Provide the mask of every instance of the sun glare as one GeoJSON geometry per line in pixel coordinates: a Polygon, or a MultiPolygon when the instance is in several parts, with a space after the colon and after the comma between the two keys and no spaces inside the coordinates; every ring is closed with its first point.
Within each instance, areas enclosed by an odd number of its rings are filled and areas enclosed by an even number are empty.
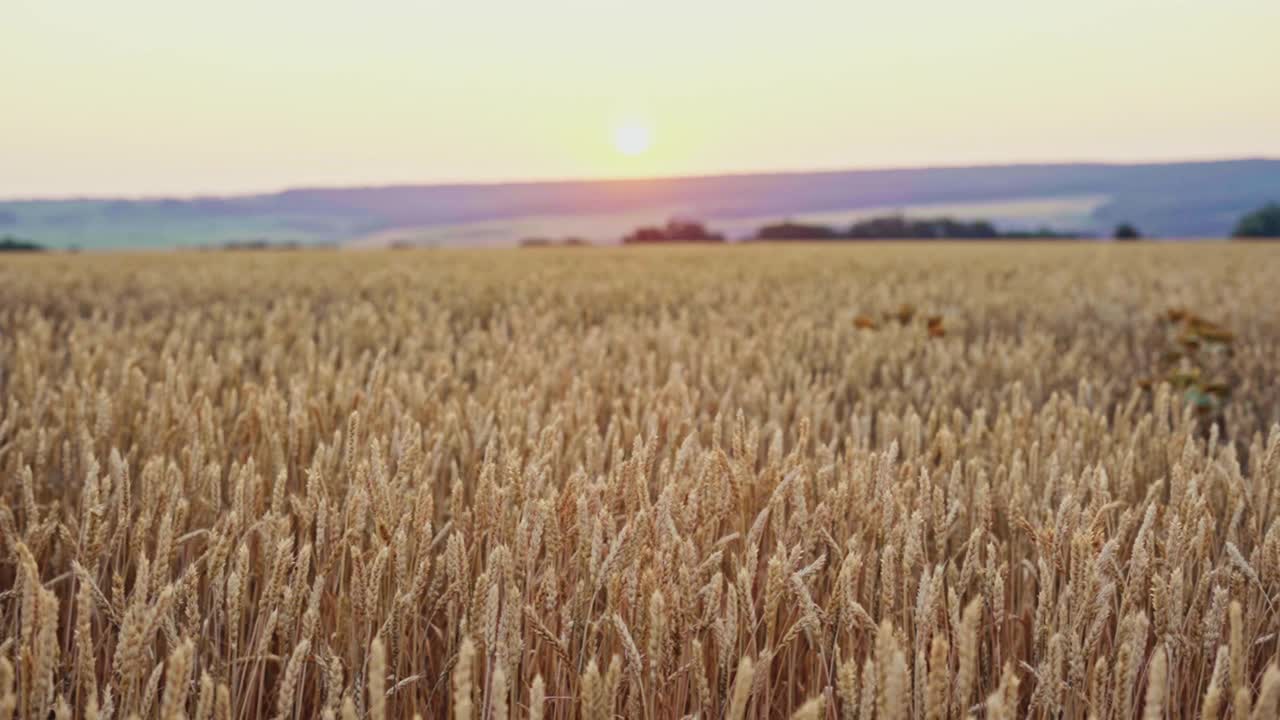
{"type": "Polygon", "coordinates": [[[653,142],[652,131],[646,126],[635,123],[627,123],[614,128],[613,141],[616,150],[626,156],[639,156],[649,150],[653,142]]]}

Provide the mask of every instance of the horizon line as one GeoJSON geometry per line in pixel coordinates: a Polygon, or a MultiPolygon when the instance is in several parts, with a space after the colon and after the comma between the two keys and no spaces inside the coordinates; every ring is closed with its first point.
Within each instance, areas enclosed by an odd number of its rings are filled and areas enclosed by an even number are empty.
{"type": "Polygon", "coordinates": [[[281,195],[286,193],[367,190],[385,190],[409,188],[468,188],[582,184],[609,184],[703,180],[718,180],[748,177],[777,177],[807,175],[838,175],[842,174],[906,172],[935,170],[942,171],[1044,167],[1144,167],[1262,162],[1280,162],[1280,156],[1250,155],[1129,161],[1103,160],[1059,160],[921,165],[892,165],[869,167],[816,168],[808,169],[738,170],[670,175],[620,176],[557,176],[511,179],[398,181],[368,184],[300,184],[261,190],[159,194],[147,193],[114,195],[86,193],[58,195],[22,196],[0,196],[0,203],[40,202],[111,201],[143,202],[162,200],[188,201],[214,199],[232,200],[281,195]]]}

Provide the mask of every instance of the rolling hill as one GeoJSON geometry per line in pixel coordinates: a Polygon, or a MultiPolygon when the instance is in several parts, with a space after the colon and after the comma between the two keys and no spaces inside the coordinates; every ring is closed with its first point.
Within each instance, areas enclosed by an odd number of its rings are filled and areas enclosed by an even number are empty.
{"type": "Polygon", "coordinates": [[[599,242],[614,241],[638,222],[656,222],[672,215],[692,216],[741,238],[756,224],[786,217],[841,222],[871,213],[942,214],[989,218],[1005,226],[1034,227],[1046,225],[1105,235],[1116,222],[1131,221],[1147,234],[1162,237],[1208,237],[1225,235],[1239,216],[1268,201],[1280,200],[1280,160],[1247,160],[1146,164],[1054,164],[780,173],[631,180],[601,180],[336,188],[303,188],[262,195],[183,198],[34,200],[0,201],[0,232],[60,249],[171,248],[250,242],[317,244],[512,244],[525,234],[577,234],[599,242]]]}

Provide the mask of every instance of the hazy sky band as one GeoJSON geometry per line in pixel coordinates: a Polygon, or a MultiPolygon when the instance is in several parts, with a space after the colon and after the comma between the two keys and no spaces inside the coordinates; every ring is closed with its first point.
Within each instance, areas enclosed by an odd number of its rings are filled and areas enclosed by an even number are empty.
{"type": "Polygon", "coordinates": [[[781,169],[838,168],[1056,160],[1137,160],[1280,155],[1280,42],[1280,3],[1273,0],[1087,0],[1053,3],[1004,0],[876,2],[303,2],[7,1],[0,13],[0,78],[5,108],[0,115],[0,197],[250,192],[291,186],[661,175],[781,169]],[[615,151],[610,133],[628,121],[645,123],[655,135],[652,150],[632,158],[615,151]]]}

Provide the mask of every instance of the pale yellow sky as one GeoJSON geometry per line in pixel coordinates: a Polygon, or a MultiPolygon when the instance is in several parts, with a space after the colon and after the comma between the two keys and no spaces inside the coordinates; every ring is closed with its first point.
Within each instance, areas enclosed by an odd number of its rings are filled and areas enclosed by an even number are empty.
{"type": "Polygon", "coordinates": [[[240,0],[200,3],[183,0],[4,0],[0,26],[0,197],[251,192],[295,186],[698,174],[740,171],[1072,160],[1136,160],[1280,156],[1280,0],[930,0],[587,2],[240,0]],[[618,152],[613,139],[620,126],[643,126],[652,136],[652,147],[636,156],[618,152]]]}

